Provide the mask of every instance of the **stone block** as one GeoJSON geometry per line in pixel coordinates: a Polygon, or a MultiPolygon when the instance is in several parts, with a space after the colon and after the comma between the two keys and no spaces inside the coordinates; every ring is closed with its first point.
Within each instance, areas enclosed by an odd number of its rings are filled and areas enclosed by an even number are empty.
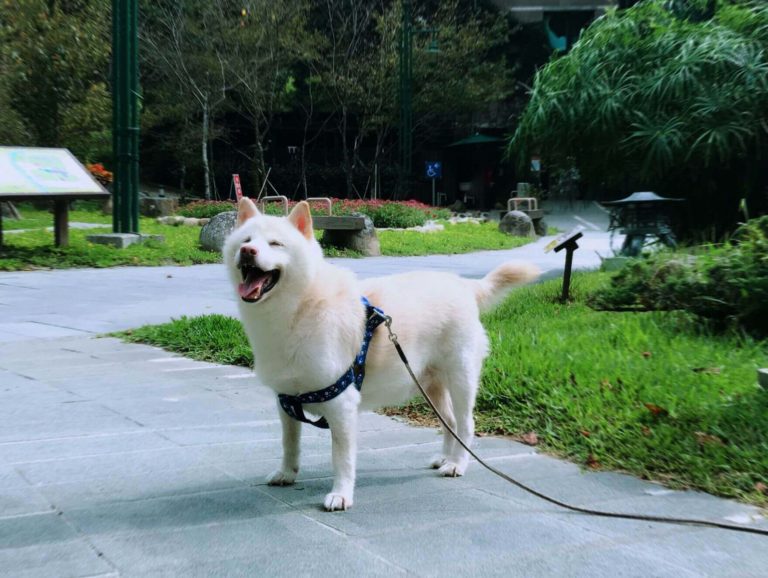
{"type": "Polygon", "coordinates": [[[86,238],[88,242],[112,246],[116,248],[122,249],[136,243],[142,243],[149,240],[163,243],[165,238],[161,235],[150,235],[127,233],[111,233],[107,234],[98,234],[88,235],[86,238]]]}
{"type": "Polygon", "coordinates": [[[768,390],[768,368],[758,369],[758,383],[763,389],[768,390]]]}

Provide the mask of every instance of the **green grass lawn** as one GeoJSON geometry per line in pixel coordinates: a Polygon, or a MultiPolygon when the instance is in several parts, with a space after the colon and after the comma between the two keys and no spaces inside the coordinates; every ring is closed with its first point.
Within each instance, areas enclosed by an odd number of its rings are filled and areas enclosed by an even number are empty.
{"type": "MultiPolygon", "coordinates": [[[[517,290],[503,305],[483,319],[492,343],[492,352],[486,363],[476,414],[478,431],[518,436],[535,432],[541,448],[594,468],[625,471],[680,487],[691,487],[765,506],[768,497],[755,487],[768,482],[768,393],[756,387],[756,368],[768,366],[768,342],[753,341],[736,335],[710,335],[675,313],[617,313],[593,311],[583,304],[583,297],[606,280],[602,274],[585,274],[574,277],[575,302],[564,306],[555,301],[560,289],[559,280],[517,290]]],[[[221,316],[205,316],[137,329],[123,335],[127,340],[154,344],[199,359],[249,366],[253,360],[239,321],[221,316]]],[[[421,417],[428,411],[423,403],[414,402],[396,412],[421,417]]]]}
{"type": "MultiPolygon", "coordinates": [[[[18,220],[3,218],[3,230],[31,229],[53,227],[52,203],[50,209],[39,209],[25,203],[16,203],[15,205],[23,218],[18,220]]],[[[77,201],[74,209],[69,210],[69,220],[73,222],[100,223],[111,226],[112,219],[111,215],[103,215],[100,209],[100,202],[90,202],[77,201]]]]}
{"type": "MultiPolygon", "coordinates": [[[[203,251],[198,246],[200,227],[192,227],[160,225],[153,218],[141,218],[140,229],[142,233],[163,235],[166,243],[150,242],[120,250],[108,246],[89,244],[85,239],[88,234],[102,231],[70,229],[70,247],[58,249],[53,246],[53,232],[44,229],[52,226],[52,214],[47,210],[23,205],[19,208],[24,218],[20,221],[3,219],[4,229],[32,229],[36,230],[4,235],[4,246],[0,251],[0,270],[25,270],[43,268],[104,267],[132,265],[149,266],[174,264],[183,265],[221,262],[220,254],[203,251]]],[[[507,249],[523,245],[531,240],[506,235],[499,232],[494,223],[481,223],[446,224],[445,230],[429,233],[421,233],[410,231],[379,231],[382,254],[395,256],[463,253],[480,250],[507,249]]],[[[111,216],[102,214],[94,204],[77,204],[77,209],[70,211],[70,222],[104,223],[104,233],[111,229],[111,216]]],[[[324,253],[329,257],[361,257],[353,251],[326,248],[324,253]]]]}
{"type": "Polygon", "coordinates": [[[157,224],[154,219],[142,218],[140,222],[141,233],[164,235],[165,243],[150,241],[120,250],[109,246],[92,244],[86,241],[86,236],[94,233],[111,231],[111,225],[105,223],[105,228],[85,230],[70,229],[70,245],[65,248],[56,248],[53,244],[53,232],[40,230],[5,235],[3,247],[0,251],[0,270],[25,270],[43,268],[100,267],[149,265],[150,266],[176,264],[183,265],[220,262],[220,254],[204,251],[198,247],[199,227],[173,227],[157,224]]]}
{"type": "Polygon", "coordinates": [[[497,223],[489,222],[480,224],[468,223],[445,224],[445,230],[426,233],[403,230],[383,230],[378,232],[382,254],[394,256],[405,256],[439,254],[455,254],[486,250],[511,249],[529,243],[530,239],[510,236],[500,232],[497,223]]]}

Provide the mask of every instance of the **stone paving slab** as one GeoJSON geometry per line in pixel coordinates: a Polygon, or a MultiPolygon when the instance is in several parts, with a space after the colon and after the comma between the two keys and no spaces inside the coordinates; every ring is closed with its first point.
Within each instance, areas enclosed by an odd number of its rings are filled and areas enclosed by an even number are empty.
{"type": "MultiPolygon", "coordinates": [[[[591,517],[565,512],[497,479],[474,463],[463,478],[443,479],[426,466],[443,441],[435,429],[414,427],[381,415],[365,414],[361,422],[356,505],[347,513],[325,513],[320,504],[332,481],[329,432],[312,429],[303,437],[303,467],[295,487],[269,488],[263,480],[280,462],[280,426],[273,397],[252,378],[236,379],[237,387],[210,387],[243,369],[191,362],[151,347],[78,336],[0,344],[0,375],[3,379],[4,419],[0,426],[0,569],[12,569],[11,576],[303,576],[454,575],[465,576],[758,576],[768,563],[764,539],[712,530],[591,517]],[[161,372],[182,366],[206,369],[191,371],[161,372]],[[49,363],[38,364],[31,343],[49,363]]],[[[678,492],[622,474],[582,471],[575,465],[538,453],[535,449],[500,437],[477,438],[477,450],[496,466],[539,489],[575,503],[617,510],[740,520],[750,524],[766,524],[754,519],[757,509],[697,492],[678,492]]]]}
{"type": "MultiPolygon", "coordinates": [[[[525,576],[764,576],[768,561],[765,538],[708,529],[592,517],[564,511],[503,482],[474,463],[462,479],[442,479],[426,466],[443,441],[434,429],[414,427],[380,415],[365,414],[361,421],[356,504],[348,513],[325,513],[320,504],[332,481],[329,432],[304,428],[302,468],[297,484],[287,488],[266,487],[263,478],[280,464],[280,426],[274,399],[245,369],[194,362],[155,348],[93,335],[179,317],[212,312],[236,314],[221,265],[193,267],[126,268],[0,274],[0,575],[15,577],[99,576],[525,576]]],[[[696,492],[678,492],[622,474],[580,471],[579,467],[504,438],[477,438],[477,450],[494,465],[538,489],[575,503],[613,510],[687,516],[767,526],[755,508],[696,492]]],[[[478,277],[506,259],[533,260],[549,275],[557,275],[563,256],[540,253],[544,241],[518,250],[459,256],[363,259],[344,262],[363,277],[428,267],[478,277]]],[[[593,251],[606,249],[606,235],[590,231],[576,255],[577,267],[594,267],[599,260],[593,251]]]]}

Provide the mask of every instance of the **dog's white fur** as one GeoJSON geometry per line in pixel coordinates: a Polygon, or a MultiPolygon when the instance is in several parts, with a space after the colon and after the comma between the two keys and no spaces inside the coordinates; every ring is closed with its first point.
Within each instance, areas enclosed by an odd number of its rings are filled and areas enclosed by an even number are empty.
{"type": "MultiPolygon", "coordinates": [[[[483,361],[488,351],[488,341],[478,314],[498,302],[512,286],[534,280],[539,274],[533,266],[505,263],[481,280],[471,280],[447,273],[415,272],[359,281],[351,272],[324,262],[321,249],[314,237],[308,204],[300,202],[286,219],[262,215],[247,197],[239,202],[237,226],[223,247],[224,260],[235,288],[243,281],[238,267],[242,250],[256,249],[256,262],[262,270],[280,269],[278,284],[255,304],[238,299],[241,318],[254,354],[254,369],[260,381],[277,392],[295,395],[324,388],[336,381],[350,366],[361,345],[365,320],[361,294],[393,318],[393,327],[414,371],[437,406],[466,443],[471,443],[474,433],[473,410],[483,361]]],[[[327,511],[344,510],[352,506],[355,480],[358,411],[405,402],[418,392],[381,325],[376,331],[367,358],[365,378],[361,393],[351,386],[330,402],[306,405],[305,411],[326,417],[332,434],[333,488],[323,501],[327,511]]],[[[299,468],[299,443],[301,423],[287,416],[278,406],[282,424],[284,456],[281,467],[267,478],[270,485],[294,484],[299,468]]],[[[468,453],[444,431],[442,453],[430,464],[444,476],[459,476],[466,472],[468,453]]]]}

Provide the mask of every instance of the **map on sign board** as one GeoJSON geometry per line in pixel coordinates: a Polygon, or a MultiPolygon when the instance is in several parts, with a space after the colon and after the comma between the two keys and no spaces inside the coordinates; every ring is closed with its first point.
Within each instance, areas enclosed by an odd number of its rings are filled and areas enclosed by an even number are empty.
{"type": "Polygon", "coordinates": [[[76,158],[66,149],[19,147],[0,147],[0,194],[29,193],[101,193],[105,191],[76,158]]]}

